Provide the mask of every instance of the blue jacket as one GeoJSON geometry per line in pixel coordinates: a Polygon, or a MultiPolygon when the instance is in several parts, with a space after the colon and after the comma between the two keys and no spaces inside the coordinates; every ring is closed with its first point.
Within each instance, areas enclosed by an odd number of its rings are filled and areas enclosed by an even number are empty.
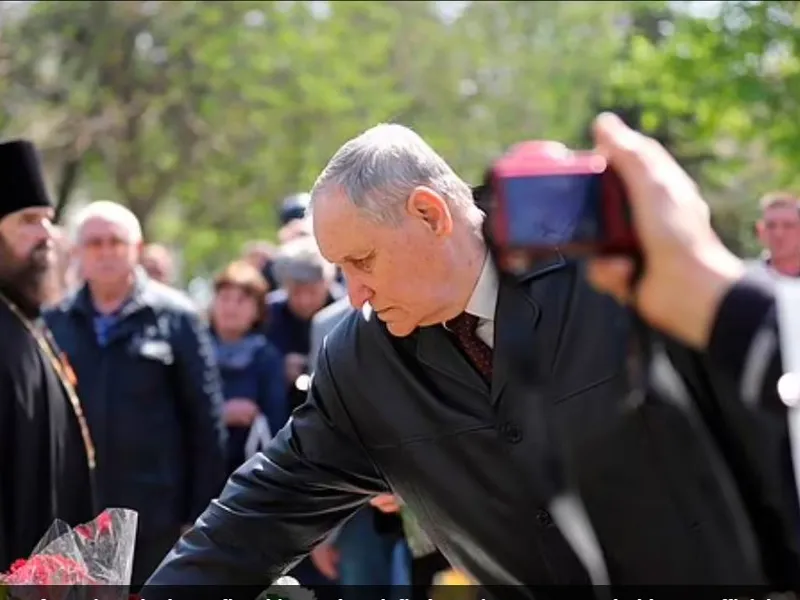
{"type": "MultiPolygon", "coordinates": [[[[266,418],[273,437],[285,425],[290,415],[290,408],[286,393],[282,358],[276,348],[260,333],[254,333],[233,344],[227,344],[214,337],[215,354],[222,378],[223,392],[226,401],[235,398],[245,398],[253,400],[266,418]]],[[[228,472],[237,468],[245,461],[245,444],[251,428],[235,427],[228,427],[228,443],[227,450],[228,472]]]]}
{"type": "Polygon", "coordinates": [[[139,273],[133,295],[109,324],[97,316],[87,286],[44,315],[55,339],[68,358],[78,379],[77,388],[97,450],[97,476],[101,506],[129,507],[139,512],[139,528],[141,535],[157,535],[193,521],[220,490],[226,476],[224,456],[226,434],[221,415],[222,399],[220,380],[208,331],[188,297],[139,273]]]}

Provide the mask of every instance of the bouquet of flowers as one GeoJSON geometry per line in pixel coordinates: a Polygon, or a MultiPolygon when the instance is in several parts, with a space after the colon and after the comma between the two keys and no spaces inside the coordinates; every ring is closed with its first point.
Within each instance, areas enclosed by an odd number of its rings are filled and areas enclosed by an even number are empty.
{"type": "Polygon", "coordinates": [[[95,518],[92,522],[72,528],[61,521],[54,522],[38,544],[29,558],[16,560],[6,574],[0,574],[0,600],[25,600],[29,598],[55,600],[64,600],[83,597],[95,599],[127,598],[132,570],[137,524],[137,512],[125,509],[108,509],[95,518]]]}

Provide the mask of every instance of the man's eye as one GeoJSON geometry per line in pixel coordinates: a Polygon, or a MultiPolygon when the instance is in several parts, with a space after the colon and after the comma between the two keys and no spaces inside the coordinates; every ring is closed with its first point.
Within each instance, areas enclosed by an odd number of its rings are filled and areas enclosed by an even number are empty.
{"type": "Polygon", "coordinates": [[[372,261],[372,256],[367,257],[353,261],[355,267],[360,270],[366,270],[371,267],[372,261]]]}

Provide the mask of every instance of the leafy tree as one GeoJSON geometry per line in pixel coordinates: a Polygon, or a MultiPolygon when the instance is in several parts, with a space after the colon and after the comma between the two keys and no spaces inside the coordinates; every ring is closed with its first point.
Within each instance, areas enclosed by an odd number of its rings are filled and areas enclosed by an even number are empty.
{"type": "Polygon", "coordinates": [[[469,124],[466,143],[457,137],[460,146],[455,162],[462,165],[472,177],[479,177],[488,161],[521,139],[540,138],[557,139],[573,145],[583,144],[582,133],[592,110],[591,100],[604,85],[609,70],[624,41],[624,21],[629,9],[624,2],[535,2],[510,1],[506,2],[472,2],[454,25],[455,35],[460,41],[457,55],[452,59],[465,96],[455,122],[450,121],[450,131],[464,132],[458,121],[469,124]]]}
{"type": "Polygon", "coordinates": [[[752,223],[755,213],[755,199],[770,187],[784,187],[798,184],[796,165],[800,155],[800,56],[797,51],[800,40],[800,3],[780,1],[744,2],[715,3],[715,12],[691,2],[693,9],[675,18],[669,35],[653,41],[642,35],[633,38],[629,60],[614,70],[612,82],[617,92],[639,104],[644,110],[643,120],[649,128],[667,124],[682,147],[713,153],[714,160],[703,165],[703,179],[722,227],[734,248],[743,253],[753,253],[752,223]]]}
{"type": "MultiPolygon", "coordinates": [[[[159,2],[133,1],[92,3],[68,0],[56,3],[34,3],[12,23],[6,23],[4,65],[14,83],[3,99],[9,115],[7,132],[30,135],[67,167],[74,162],[73,181],[83,166],[83,184],[91,195],[107,195],[127,203],[149,230],[170,234],[187,247],[190,266],[193,260],[192,240],[197,239],[200,256],[227,239],[217,228],[253,224],[267,229],[273,225],[272,202],[280,196],[306,188],[336,145],[365,125],[401,112],[404,102],[387,67],[398,11],[394,3],[341,2],[325,14],[314,12],[312,2],[159,2]],[[22,43],[31,39],[39,41],[36,45],[22,43]]],[[[63,192],[60,204],[66,205],[69,193],[63,192]]]]}
{"type": "Polygon", "coordinates": [[[432,1],[404,2],[391,0],[319,2],[242,1],[162,2],[141,0],[94,2],[34,2],[2,24],[0,67],[7,76],[1,81],[0,122],[6,134],[28,134],[40,143],[56,176],[63,206],[73,190],[124,201],[143,219],[148,235],[180,247],[188,273],[208,271],[233,254],[245,238],[263,237],[275,227],[275,202],[287,194],[308,189],[327,160],[345,140],[380,121],[394,121],[414,127],[468,179],[478,181],[488,163],[512,144],[528,137],[559,139],[573,145],[585,145],[584,130],[629,40],[633,22],[642,31],[658,30],[661,2],[466,2],[455,6],[432,1]]]}

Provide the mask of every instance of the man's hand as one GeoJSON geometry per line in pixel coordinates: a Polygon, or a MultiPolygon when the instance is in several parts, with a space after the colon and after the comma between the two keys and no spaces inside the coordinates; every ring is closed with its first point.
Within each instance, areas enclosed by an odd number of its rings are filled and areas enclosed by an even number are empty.
{"type": "Polygon", "coordinates": [[[312,562],[320,572],[327,578],[331,580],[336,580],[338,576],[339,551],[330,542],[326,541],[318,545],[310,554],[312,562]]]}
{"type": "Polygon", "coordinates": [[[399,511],[402,505],[398,497],[391,494],[382,494],[375,497],[370,500],[370,505],[385,513],[395,513],[399,511]]]}
{"type": "Polygon", "coordinates": [[[285,356],[284,362],[286,379],[289,384],[293,384],[297,379],[301,375],[304,373],[307,365],[307,356],[297,353],[290,353],[285,356]]]}
{"type": "Polygon", "coordinates": [[[234,398],[228,400],[223,407],[223,412],[225,424],[229,426],[249,427],[253,422],[261,410],[254,401],[244,398],[234,398]]]}
{"type": "Polygon", "coordinates": [[[623,181],[629,196],[634,224],[642,247],[646,271],[635,290],[630,288],[635,266],[629,258],[596,258],[589,262],[589,279],[596,288],[614,296],[622,303],[630,303],[649,324],[697,348],[702,348],[707,344],[718,306],[728,289],[745,272],[743,263],[726,249],[711,228],[709,208],[701,196],[695,183],[659,143],[629,128],[616,115],[604,114],[595,121],[595,138],[598,152],[604,155],[623,181]]]}

